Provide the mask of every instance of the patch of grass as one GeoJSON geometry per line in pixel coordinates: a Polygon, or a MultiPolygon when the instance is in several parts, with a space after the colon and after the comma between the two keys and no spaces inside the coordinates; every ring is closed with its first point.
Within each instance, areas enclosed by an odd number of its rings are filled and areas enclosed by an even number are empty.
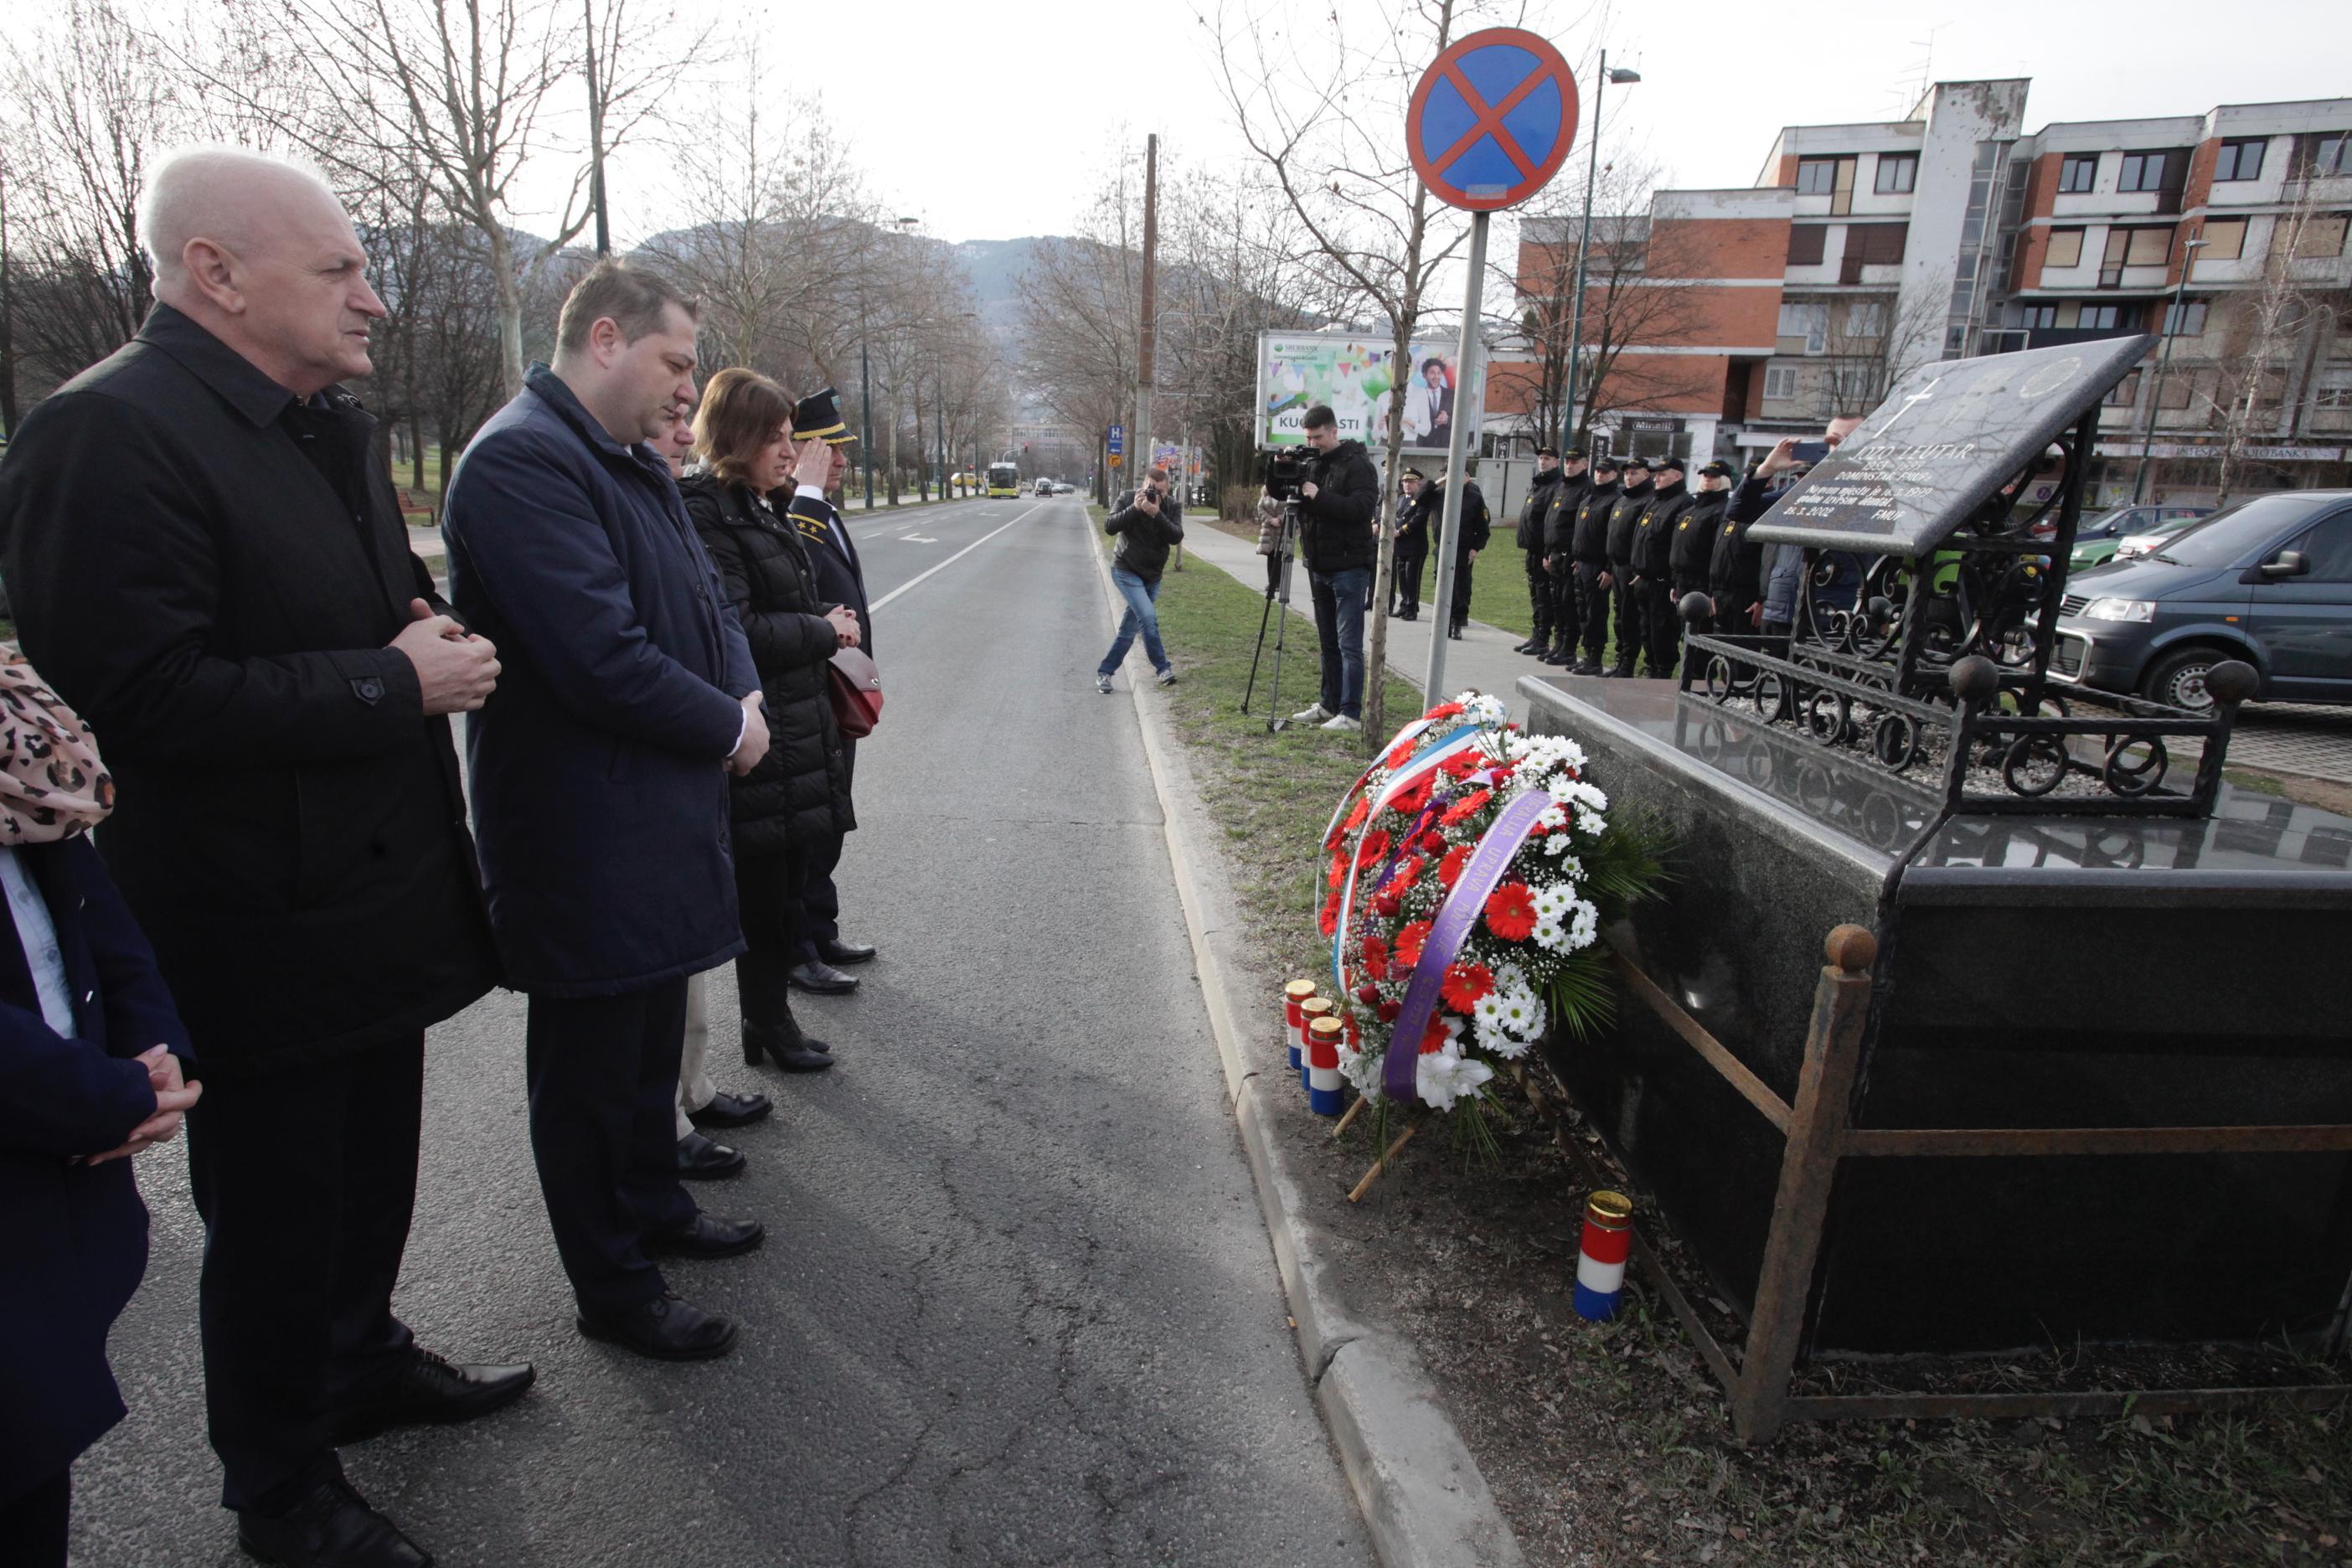
{"type": "Polygon", "coordinates": [[[2227,782],[2240,788],[2273,796],[2284,797],[2288,793],[2285,784],[2279,778],[2248,770],[2224,766],[2223,776],[2227,782]]]}

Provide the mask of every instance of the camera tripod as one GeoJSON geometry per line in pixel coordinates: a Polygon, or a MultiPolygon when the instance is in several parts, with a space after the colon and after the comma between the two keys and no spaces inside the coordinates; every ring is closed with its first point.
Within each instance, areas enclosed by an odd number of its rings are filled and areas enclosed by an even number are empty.
{"type": "Polygon", "coordinates": [[[1255,677],[1265,648],[1267,626],[1275,624],[1274,660],[1266,710],[1266,730],[1270,734],[1286,727],[1290,721],[1279,714],[1279,684],[1287,630],[1297,516],[1297,500],[1292,497],[1282,501],[1282,518],[1276,548],[1274,582],[1268,587],[1251,670],[1240,710],[1247,714],[1254,693],[1255,677]],[[1277,604],[1283,608],[1279,621],[1274,619],[1277,604]]]}

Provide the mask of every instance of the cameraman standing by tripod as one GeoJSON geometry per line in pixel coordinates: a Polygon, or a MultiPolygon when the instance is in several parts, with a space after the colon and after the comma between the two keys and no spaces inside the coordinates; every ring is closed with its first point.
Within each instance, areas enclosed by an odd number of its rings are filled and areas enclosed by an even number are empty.
{"type": "Polygon", "coordinates": [[[1301,551],[1307,565],[1321,658],[1321,690],[1317,703],[1292,716],[1292,721],[1343,731],[1360,731],[1365,673],[1363,630],[1378,554],[1377,517],[1382,500],[1380,478],[1362,442],[1339,439],[1333,408],[1318,404],[1304,416],[1305,437],[1314,453],[1306,459],[1298,508],[1301,551]]]}
{"type": "Polygon", "coordinates": [[[1148,469],[1142,488],[1121,497],[1104,524],[1107,532],[1118,538],[1111,568],[1112,582],[1127,605],[1114,640],[1097,670],[1097,689],[1107,694],[1112,690],[1112,678],[1139,634],[1160,686],[1173,685],[1178,679],[1160,642],[1155,602],[1171,547],[1182,540],[1181,502],[1172,494],[1167,469],[1156,465],[1148,469]]]}

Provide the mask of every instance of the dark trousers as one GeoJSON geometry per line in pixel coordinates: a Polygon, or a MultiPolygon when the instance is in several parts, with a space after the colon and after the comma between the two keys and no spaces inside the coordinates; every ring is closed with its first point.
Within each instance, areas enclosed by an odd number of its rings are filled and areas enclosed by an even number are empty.
{"type": "Polygon", "coordinates": [[[1549,646],[1552,632],[1554,599],[1551,580],[1543,567],[1539,553],[1530,552],[1524,556],[1532,617],[1531,639],[1538,647],[1549,646]]]}
{"type": "Polygon", "coordinates": [[[67,1565],[71,1491],[69,1468],[0,1505],[0,1562],[15,1568],[63,1568],[67,1565]]]}
{"type": "Polygon", "coordinates": [[[423,1038],[421,1032],[320,1064],[248,1079],[206,1077],[203,1099],[187,1121],[190,1185],[207,1230],[198,1303],[211,1441],[225,1468],[225,1507],[270,1506],[332,1472],[335,1459],[326,1434],[333,1409],[403,1367],[415,1342],[390,1307],[414,1209],[422,1106],[423,1038]]]}
{"type": "Polygon", "coordinates": [[[687,981],[682,977],[613,997],[530,997],[526,1038],[530,1130],[541,1184],[559,1254],[583,1310],[607,1313],[635,1307],[663,1294],[663,1278],[641,1247],[646,1232],[688,1226],[698,1210],[677,1180],[675,1102],[686,1019],[687,981]]]}
{"type": "MultiPolygon", "coordinates": [[[[839,942],[840,897],[834,877],[845,847],[845,837],[836,833],[811,844],[803,854],[801,878],[788,889],[790,920],[799,951],[795,963],[817,960],[820,945],[839,942]]],[[[853,788],[857,742],[845,736],[842,741],[845,776],[853,788]]]]}
{"type": "Polygon", "coordinates": [[[1577,588],[1570,564],[1563,558],[1557,571],[1547,574],[1546,583],[1551,597],[1551,636],[1549,647],[1565,656],[1573,650],[1580,637],[1581,626],[1577,588]]]}
{"type": "Polygon", "coordinates": [[[1670,583],[1657,577],[1645,577],[1633,586],[1643,660],[1649,674],[1655,676],[1670,675],[1676,665],[1679,648],[1679,626],[1675,611],[1675,598],[1670,583]]]}
{"type": "Polygon", "coordinates": [[[1611,577],[1612,621],[1616,650],[1613,667],[1622,671],[1632,671],[1641,645],[1640,613],[1632,584],[1632,573],[1629,565],[1612,561],[1609,568],[1611,577]]]}
{"type": "Polygon", "coordinates": [[[1421,595],[1421,579],[1426,558],[1426,547],[1411,548],[1400,543],[1396,552],[1394,568],[1399,614],[1417,615],[1421,595]]]}
{"type": "Polygon", "coordinates": [[[1721,592],[1713,595],[1715,612],[1711,624],[1713,634],[1719,636],[1755,636],[1759,629],[1749,616],[1758,601],[1753,597],[1721,592]]]}
{"type": "MultiPolygon", "coordinates": [[[[735,974],[741,1018],[752,1026],[781,1026],[791,1020],[788,972],[806,955],[797,921],[811,863],[806,854],[790,849],[772,854],[738,855],[734,865],[740,919],[748,948],[735,962],[735,974]]],[[[829,841],[834,858],[838,858],[841,838],[835,835],[829,841]]]]}
{"type": "Polygon", "coordinates": [[[1604,654],[1611,605],[1611,591],[1601,584],[1598,579],[1608,568],[1597,563],[1579,562],[1573,564],[1573,576],[1578,601],[1583,659],[1597,666],[1604,654]]]}
{"type": "Polygon", "coordinates": [[[1469,619],[1472,595],[1472,563],[1465,558],[1457,558],[1453,587],[1453,602],[1449,627],[1454,630],[1460,630],[1469,619]]]}

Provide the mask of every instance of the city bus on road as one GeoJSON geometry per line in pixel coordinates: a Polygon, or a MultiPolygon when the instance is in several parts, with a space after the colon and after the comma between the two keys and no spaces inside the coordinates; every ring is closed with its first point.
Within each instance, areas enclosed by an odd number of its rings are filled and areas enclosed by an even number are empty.
{"type": "Polygon", "coordinates": [[[1020,492],[1018,466],[1008,461],[991,465],[988,471],[987,495],[992,498],[1017,498],[1020,492]]]}

